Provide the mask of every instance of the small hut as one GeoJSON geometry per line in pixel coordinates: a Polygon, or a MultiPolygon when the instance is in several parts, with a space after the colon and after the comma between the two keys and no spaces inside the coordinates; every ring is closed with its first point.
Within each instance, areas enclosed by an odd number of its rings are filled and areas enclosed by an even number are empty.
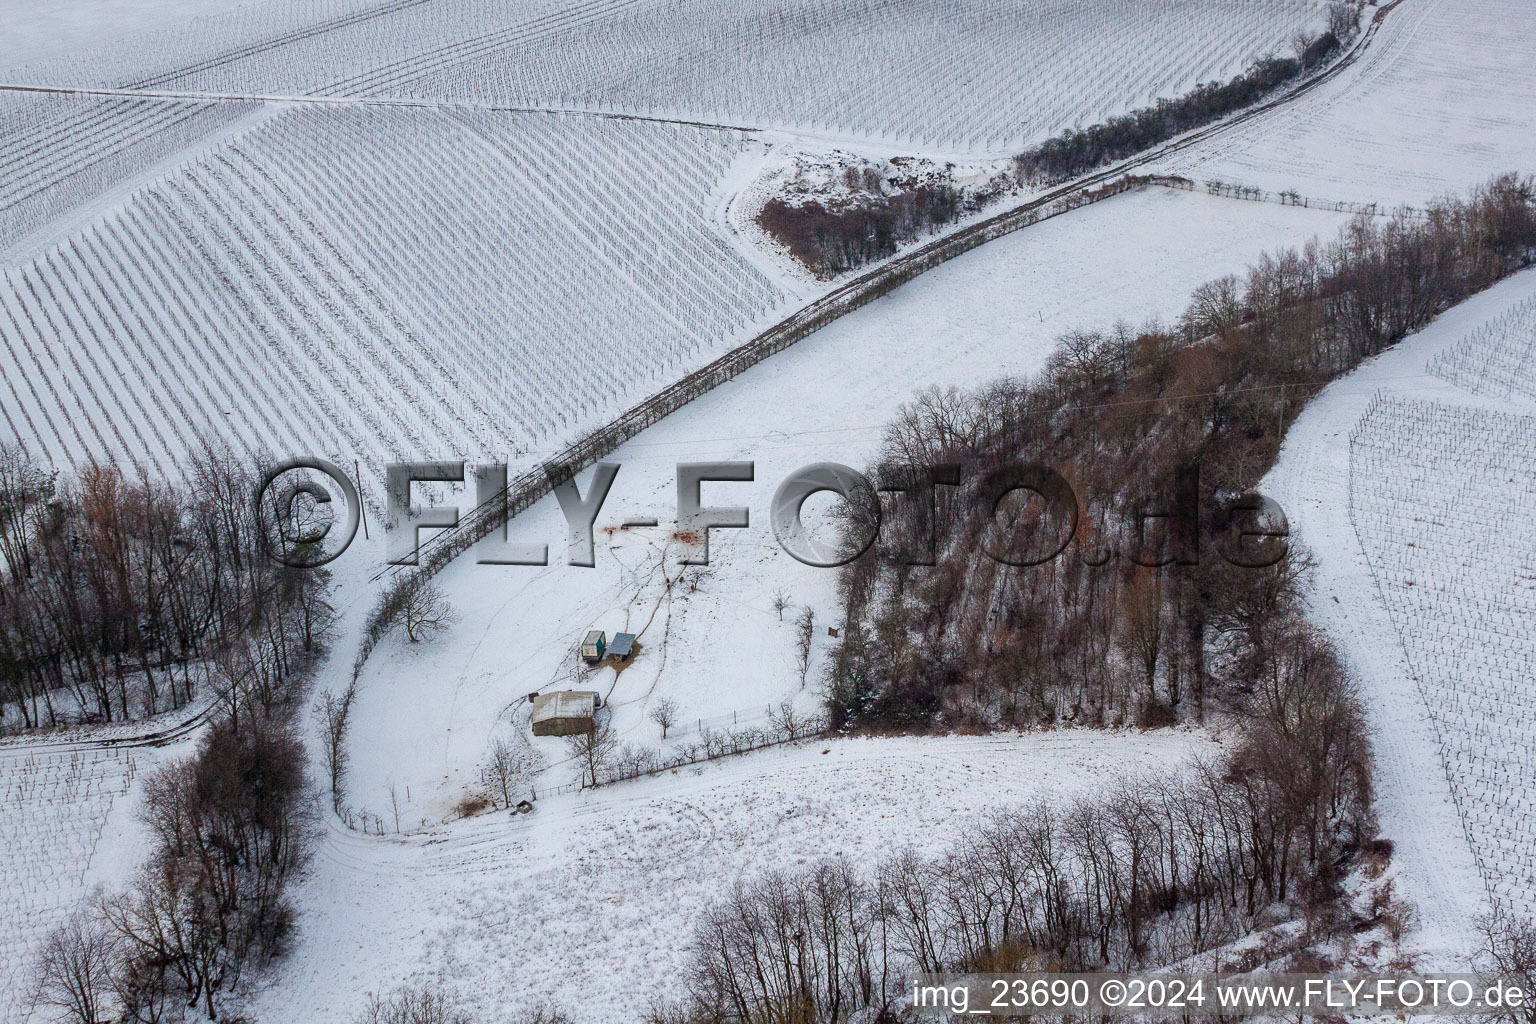
{"type": "Polygon", "coordinates": [[[587,632],[580,648],[580,656],[588,665],[594,665],[600,662],[606,654],[606,635],[604,631],[594,629],[587,632]]]}
{"type": "Polygon", "coordinates": [[[568,691],[554,692],[539,696],[534,704],[531,716],[532,733],[536,736],[565,736],[582,734],[592,731],[596,712],[601,705],[601,696],[595,691],[568,691]]]}

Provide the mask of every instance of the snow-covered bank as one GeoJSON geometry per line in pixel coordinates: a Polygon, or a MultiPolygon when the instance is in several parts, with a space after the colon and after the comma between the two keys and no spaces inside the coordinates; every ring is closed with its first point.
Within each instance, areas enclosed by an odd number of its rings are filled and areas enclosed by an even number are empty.
{"type": "Polygon", "coordinates": [[[1203,182],[1214,179],[1279,191],[1294,189],[1306,194],[1359,202],[1418,205],[1445,193],[1460,193],[1500,172],[1536,169],[1536,82],[1530,70],[1536,59],[1536,7],[1523,0],[1406,0],[1388,19],[1378,40],[1356,66],[1301,98],[1168,161],[1164,169],[1203,182]]]}

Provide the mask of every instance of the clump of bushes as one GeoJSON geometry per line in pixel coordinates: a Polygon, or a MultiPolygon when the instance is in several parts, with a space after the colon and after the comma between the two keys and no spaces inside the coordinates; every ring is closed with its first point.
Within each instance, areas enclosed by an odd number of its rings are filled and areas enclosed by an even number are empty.
{"type": "Polygon", "coordinates": [[[893,254],[899,246],[957,219],[961,211],[961,193],[952,185],[938,182],[920,184],[887,196],[874,191],[837,205],[813,199],[795,203],[776,198],[767,201],[757,218],[760,227],[823,280],[893,254]]]}

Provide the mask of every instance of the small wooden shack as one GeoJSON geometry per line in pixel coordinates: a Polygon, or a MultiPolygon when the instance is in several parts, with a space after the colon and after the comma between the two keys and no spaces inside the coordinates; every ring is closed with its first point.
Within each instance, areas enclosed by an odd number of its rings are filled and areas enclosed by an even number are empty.
{"type": "Polygon", "coordinates": [[[580,648],[580,657],[591,666],[600,662],[605,655],[607,647],[606,640],[606,635],[604,631],[594,629],[587,632],[580,648]]]}
{"type": "Polygon", "coordinates": [[[535,700],[531,716],[532,733],[536,736],[565,736],[582,734],[592,731],[597,710],[601,707],[601,697],[596,691],[573,691],[567,690],[541,695],[535,700]]]}

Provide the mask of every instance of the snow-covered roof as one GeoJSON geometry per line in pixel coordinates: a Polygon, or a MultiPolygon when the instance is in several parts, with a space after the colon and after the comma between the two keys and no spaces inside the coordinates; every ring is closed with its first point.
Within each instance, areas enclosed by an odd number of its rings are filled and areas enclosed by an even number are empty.
{"type": "Polygon", "coordinates": [[[543,695],[535,701],[531,719],[532,724],[554,719],[573,718],[592,718],[596,712],[598,694],[594,691],[558,691],[543,695]]]}

